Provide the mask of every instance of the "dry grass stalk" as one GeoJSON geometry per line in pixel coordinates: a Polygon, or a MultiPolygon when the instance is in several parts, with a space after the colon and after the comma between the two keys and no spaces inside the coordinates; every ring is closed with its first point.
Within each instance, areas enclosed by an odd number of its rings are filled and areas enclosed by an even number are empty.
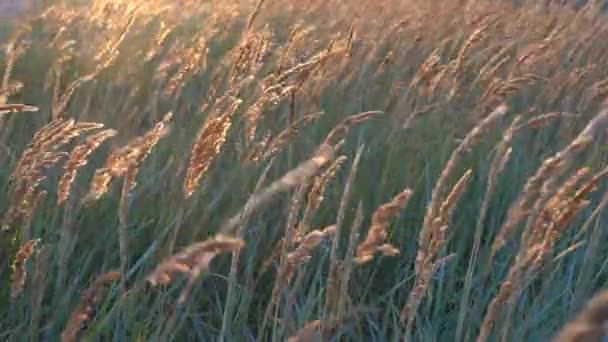
{"type": "Polygon", "coordinates": [[[78,88],[83,84],[91,81],[97,77],[100,73],[111,65],[117,57],[118,53],[109,56],[102,64],[98,64],[95,70],[90,73],[79,78],[70,83],[69,85],[61,96],[59,94],[59,77],[56,75],[56,81],[54,101],[52,111],[52,115],[53,119],[57,119],[64,115],[65,110],[66,110],[70,100],[78,88]]]}
{"type": "Polygon", "coordinates": [[[169,112],[156,124],[153,129],[146,133],[141,139],[137,139],[132,142],[130,147],[132,159],[130,161],[128,169],[124,175],[126,180],[128,180],[126,188],[130,191],[136,186],[135,180],[142,162],[148,157],[152,150],[162,138],[164,138],[169,132],[169,125],[173,118],[173,113],[169,112]]]}
{"type": "Polygon", "coordinates": [[[541,240],[542,240],[547,229],[561,212],[563,210],[569,205],[569,201],[573,191],[582,180],[590,173],[591,169],[587,167],[578,170],[565,181],[562,185],[546,203],[534,226],[528,237],[528,241],[525,241],[530,249],[541,240]]]}
{"type": "Polygon", "coordinates": [[[253,142],[256,136],[258,123],[261,119],[265,108],[272,102],[271,96],[267,95],[262,95],[247,109],[243,115],[246,121],[246,138],[248,142],[253,142]]]}
{"type": "Polygon", "coordinates": [[[506,278],[501,285],[497,294],[490,303],[483,321],[480,334],[477,339],[478,342],[483,342],[487,340],[498,317],[502,306],[508,302],[512,302],[521,292],[529,281],[542,266],[557,240],[577,213],[590,203],[585,197],[590,193],[595,190],[599,181],[608,175],[608,167],[596,174],[584,184],[571,196],[564,198],[569,191],[579,182],[581,177],[585,175],[587,171],[583,169],[572,176],[558,192],[556,199],[549,201],[543,210],[542,214],[537,218],[534,230],[528,234],[529,240],[523,241],[514,264],[512,265],[506,278]]]}
{"type": "Polygon", "coordinates": [[[58,205],[61,205],[68,198],[72,184],[76,176],[78,169],[87,164],[87,158],[106,140],[116,135],[118,132],[112,129],[108,129],[100,132],[87,138],[86,142],[74,148],[69,159],[64,166],[64,173],[59,181],[58,188],[58,205]]]}
{"type": "Polygon", "coordinates": [[[561,330],[550,342],[602,342],[608,334],[606,324],[608,321],[608,291],[604,290],[593,297],[577,316],[573,321],[566,323],[561,330]]]}
{"type": "Polygon", "coordinates": [[[19,81],[10,81],[7,86],[7,88],[0,88],[0,105],[4,105],[7,104],[9,97],[17,95],[21,93],[24,87],[23,83],[19,81]]]}
{"type": "MultiPolygon", "coordinates": [[[[265,106],[272,103],[279,103],[282,99],[290,98],[292,107],[292,118],[293,116],[293,102],[296,92],[300,91],[305,84],[314,74],[315,70],[319,70],[322,65],[330,58],[339,54],[342,49],[333,49],[329,48],[286,70],[283,70],[283,65],[280,60],[278,70],[261,80],[263,92],[255,103],[249,108],[245,114],[247,121],[247,138],[250,143],[255,137],[258,122],[262,116],[262,111],[265,106]]],[[[285,58],[282,55],[280,59],[285,58]]]]}
{"type": "MultiPolygon", "coordinates": [[[[238,269],[241,249],[233,251],[232,255],[230,271],[228,282],[228,290],[227,290],[225,307],[222,321],[222,325],[219,336],[219,340],[223,340],[226,338],[231,336],[232,317],[233,313],[237,281],[238,269]]],[[[260,191],[273,165],[274,158],[270,160],[270,161],[263,171],[257,182],[254,192],[260,191]]],[[[245,217],[242,224],[238,229],[234,237],[240,238],[244,235],[245,225],[249,218],[245,217]]]]}
{"type": "Polygon", "coordinates": [[[294,24],[290,29],[287,35],[286,41],[277,48],[280,50],[278,57],[274,74],[279,76],[285,69],[292,53],[295,48],[297,42],[301,41],[311,30],[307,28],[303,28],[301,24],[294,24]]]}
{"type": "Polygon", "coordinates": [[[424,259],[416,259],[416,277],[413,289],[411,291],[408,300],[403,309],[401,315],[401,321],[407,323],[408,330],[411,329],[417,310],[429,286],[432,275],[439,265],[444,264],[445,258],[439,258],[440,253],[446,242],[448,229],[451,219],[452,213],[455,208],[458,199],[460,198],[472,176],[472,170],[468,170],[454,186],[452,190],[446,197],[439,207],[437,215],[433,220],[431,228],[429,232],[429,238],[426,245],[419,244],[419,253],[421,249],[425,250],[424,259]]]}
{"type": "Polygon", "coordinates": [[[433,221],[436,222],[439,218],[441,221],[441,223],[446,224],[451,221],[451,217],[457,201],[460,198],[472,176],[472,170],[470,169],[465,172],[465,173],[457,182],[452,189],[441,205],[438,213],[438,217],[433,221]]]}
{"type": "Polygon", "coordinates": [[[128,245],[127,218],[130,205],[130,193],[136,184],[137,166],[129,168],[124,176],[119,204],[118,215],[118,234],[119,246],[120,268],[121,277],[120,282],[121,295],[126,297],[127,290],[126,277],[128,262],[128,245]]]}
{"type": "Polygon", "coordinates": [[[160,139],[168,134],[168,125],[173,117],[172,113],[167,113],[160,122],[159,122],[147,133],[130,141],[127,145],[113,150],[106,160],[104,167],[96,170],[95,174],[91,182],[89,191],[81,201],[85,204],[89,204],[99,199],[108,191],[110,183],[114,177],[126,177],[128,180],[128,191],[132,190],[136,184],[135,179],[141,163],[142,163],[156,145],[160,139]]]}
{"type": "Polygon", "coordinates": [[[272,132],[268,130],[259,141],[253,142],[251,146],[242,159],[243,162],[251,163],[252,162],[257,162],[261,161],[266,150],[270,143],[273,139],[272,132]]]}
{"type": "MultiPolygon", "coordinates": [[[[338,170],[343,164],[347,160],[347,156],[340,156],[321,174],[314,178],[311,188],[308,193],[307,205],[292,237],[293,243],[300,243],[302,239],[310,227],[310,223],[314,214],[324,199],[323,194],[326,186],[331,179],[334,178],[338,170]]],[[[273,251],[270,258],[263,264],[262,269],[264,271],[268,269],[274,260],[278,259],[281,254],[283,246],[286,241],[284,237],[276,246],[273,251]]]]}
{"type": "Polygon", "coordinates": [[[26,201],[32,201],[32,203],[26,206],[22,210],[21,235],[21,241],[25,241],[30,240],[31,224],[33,217],[34,212],[39,208],[42,202],[47,196],[48,192],[43,190],[36,193],[32,192],[33,199],[31,199],[32,197],[26,197],[26,201]]]}
{"type": "Polygon", "coordinates": [[[572,160],[567,160],[561,163],[561,164],[547,180],[545,180],[541,187],[540,193],[528,214],[527,222],[524,229],[521,239],[525,244],[531,239],[530,235],[543,228],[534,228],[536,227],[540,227],[540,222],[551,215],[548,211],[552,202],[556,202],[551,196],[555,193],[558,197],[557,201],[559,201],[559,196],[563,196],[566,192],[571,190],[577,185],[579,180],[586,176],[588,169],[582,169],[571,177],[561,188],[557,188],[558,184],[563,174],[568,170],[568,166],[572,163],[572,160]]]}
{"type": "Polygon", "coordinates": [[[264,94],[276,100],[287,96],[295,89],[299,89],[313,75],[315,70],[317,70],[332,57],[341,55],[348,50],[344,47],[334,47],[335,41],[331,41],[327,49],[294,66],[278,75],[271,75],[262,81],[264,85],[264,94]]]}
{"type": "Polygon", "coordinates": [[[438,108],[439,108],[439,104],[433,103],[435,104],[431,104],[419,109],[417,109],[407,117],[402,126],[403,129],[409,129],[413,127],[413,122],[417,119],[428,113],[432,112],[438,108]]]}
{"type": "Polygon", "coordinates": [[[439,49],[436,49],[431,52],[427,58],[420,66],[417,72],[412,79],[409,85],[410,90],[411,89],[415,88],[418,84],[422,82],[430,84],[433,77],[440,69],[440,64],[441,58],[439,55],[439,49]]]}
{"type": "Polygon", "coordinates": [[[266,28],[260,32],[249,31],[245,33],[240,44],[234,50],[232,58],[232,69],[230,73],[230,83],[232,87],[236,87],[237,84],[248,78],[253,80],[253,77],[261,67],[264,59],[270,50],[271,44],[271,34],[270,29],[266,28]]]}
{"type": "Polygon", "coordinates": [[[546,79],[534,74],[527,74],[520,77],[511,78],[504,80],[495,79],[488,87],[485,93],[481,96],[480,103],[482,108],[486,108],[505,101],[508,96],[520,90],[521,88],[539,81],[546,81],[546,79]]]}
{"type": "MultiPolygon", "coordinates": [[[[285,235],[278,245],[280,246],[280,260],[277,272],[278,275],[275,280],[271,294],[271,299],[267,307],[260,329],[263,338],[268,323],[274,310],[274,320],[275,324],[278,319],[279,311],[279,304],[281,297],[281,292],[286,286],[291,276],[288,271],[289,265],[287,258],[288,252],[291,248],[299,214],[309,183],[309,178],[297,187],[295,192],[291,197],[290,205],[286,222],[285,235]]],[[[273,325],[273,332],[277,325],[273,325]]]]}
{"type": "Polygon", "coordinates": [[[219,153],[226,139],[228,131],[232,124],[232,117],[238,108],[242,101],[235,98],[230,98],[231,103],[222,115],[209,117],[207,121],[203,126],[198,135],[192,148],[191,155],[186,177],[184,181],[184,193],[186,197],[190,197],[194,192],[198,186],[199,182],[219,153]]]}
{"type": "Polygon", "coordinates": [[[334,128],[330,132],[326,138],[324,143],[327,144],[334,145],[344,137],[344,136],[352,126],[369,120],[384,113],[380,111],[369,111],[350,116],[345,119],[334,128]]]}
{"type": "Polygon", "coordinates": [[[25,40],[21,40],[21,37],[26,34],[31,32],[32,28],[31,23],[25,22],[18,26],[9,39],[6,45],[6,51],[7,57],[5,63],[6,65],[1,84],[0,89],[8,89],[11,76],[15,63],[19,57],[23,55],[27,47],[25,40]]]}
{"type": "Polygon", "coordinates": [[[485,84],[496,76],[496,72],[499,68],[512,60],[512,57],[507,54],[514,49],[514,43],[512,42],[501,43],[501,44],[494,47],[495,53],[493,53],[489,59],[480,67],[476,77],[473,83],[478,84],[485,84]],[[495,67],[500,66],[497,68],[495,67]]]}
{"type": "Polygon", "coordinates": [[[318,342],[322,341],[320,331],[319,333],[320,322],[319,320],[315,320],[306,324],[305,326],[298,330],[294,336],[288,338],[288,342],[318,342]]]}
{"type": "Polygon", "coordinates": [[[485,36],[486,30],[490,27],[491,23],[496,20],[491,18],[490,23],[486,23],[471,33],[461,48],[456,58],[453,63],[452,72],[453,75],[456,75],[460,70],[467,53],[473,46],[476,43],[482,40],[485,36]]]}
{"type": "Polygon", "coordinates": [[[557,27],[542,41],[538,43],[533,43],[526,47],[520,54],[516,59],[516,66],[529,66],[537,62],[542,55],[546,55],[550,51],[549,46],[556,41],[556,36],[558,32],[557,27]]]}
{"type": "Polygon", "coordinates": [[[188,282],[182,291],[178,300],[180,304],[184,303],[199,276],[208,269],[211,262],[217,255],[224,253],[229,253],[244,247],[245,243],[242,239],[232,237],[220,234],[214,237],[204,241],[188,246],[182,251],[170,257],[158,265],[144,280],[152,286],[167,285],[173,281],[176,274],[180,273],[184,273],[188,274],[188,282]]]}
{"type": "Polygon", "coordinates": [[[339,304],[342,295],[346,289],[342,289],[342,266],[345,261],[339,257],[339,244],[347,210],[348,210],[352,190],[352,186],[355,180],[365,145],[361,145],[358,149],[346,180],[336,219],[336,233],[331,245],[329,272],[326,283],[325,298],[325,304],[323,314],[324,320],[322,326],[322,335],[324,339],[328,339],[333,332],[334,328],[339,324],[338,317],[339,304]]]}
{"type": "Polygon", "coordinates": [[[314,248],[316,248],[323,240],[327,240],[336,233],[336,225],[332,225],[320,230],[314,230],[307,234],[303,237],[299,246],[287,255],[287,266],[281,277],[281,283],[286,286],[289,282],[294,273],[298,268],[300,266],[307,263],[311,258],[311,254],[314,248]]]}
{"type": "Polygon", "coordinates": [[[282,150],[287,142],[295,137],[298,133],[301,128],[311,122],[317,119],[323,115],[323,111],[306,115],[297,121],[292,124],[270,141],[268,147],[262,157],[262,159],[267,159],[275,155],[282,150]]]}
{"type": "Polygon", "coordinates": [[[244,32],[244,34],[246,34],[252,30],[254,25],[255,21],[263,7],[266,1],[267,0],[257,0],[256,5],[254,9],[248,17],[246,26],[244,32]]]}
{"type": "MultiPolygon", "coordinates": [[[[38,250],[35,261],[35,269],[31,283],[36,284],[35,292],[31,301],[32,305],[31,320],[32,321],[31,326],[35,329],[39,328],[43,309],[43,301],[45,297],[44,295],[48,285],[49,275],[49,268],[48,268],[50,260],[49,255],[49,246],[41,246],[38,250]]],[[[33,338],[35,340],[38,336],[39,332],[35,332],[33,338]]]]}
{"type": "Polygon", "coordinates": [[[380,206],[374,213],[372,218],[372,222],[365,240],[357,246],[355,262],[362,264],[366,263],[372,260],[375,253],[380,251],[385,255],[393,256],[399,254],[398,249],[386,243],[388,232],[388,228],[390,224],[390,220],[398,214],[400,210],[404,209],[411,198],[412,192],[410,189],[406,189],[394,197],[391,201],[380,206]]]}
{"type": "Polygon", "coordinates": [[[346,252],[344,257],[340,288],[342,289],[341,297],[338,302],[338,310],[336,316],[338,322],[342,322],[345,317],[346,312],[350,309],[346,305],[352,305],[352,300],[349,293],[349,285],[355,259],[356,244],[360,234],[360,230],[362,226],[364,217],[363,210],[363,206],[361,202],[359,202],[351,228],[346,252]]]}
{"type": "Polygon", "coordinates": [[[40,109],[38,108],[39,107],[22,104],[0,104],[0,115],[9,113],[26,112],[36,112],[40,109]]]}
{"type": "Polygon", "coordinates": [[[118,18],[112,18],[107,16],[108,12],[103,13],[99,13],[101,20],[110,20],[114,19],[112,24],[113,28],[111,34],[115,36],[107,39],[104,45],[100,47],[93,59],[95,62],[100,63],[104,61],[108,56],[116,54],[120,45],[124,40],[135,23],[138,15],[143,14],[141,4],[133,3],[126,6],[119,8],[122,4],[106,4],[105,10],[109,10],[108,5],[113,6],[115,11],[121,12],[120,21],[117,21],[118,18]]]}
{"type": "MultiPolygon", "coordinates": [[[[71,82],[61,96],[58,95],[58,91],[55,91],[52,112],[52,118],[57,119],[63,115],[68,105],[70,100],[75,92],[80,86],[93,80],[114,63],[119,54],[118,48],[124,40],[135,22],[137,10],[133,12],[128,19],[119,36],[114,40],[109,40],[107,45],[101,49],[97,56],[94,58],[97,63],[94,70],[89,73],[82,76],[71,82]]],[[[58,90],[59,82],[59,77],[56,77],[57,86],[54,88],[58,90]]]]}
{"type": "Polygon", "coordinates": [[[510,269],[508,274],[501,284],[497,294],[492,300],[489,305],[483,320],[479,334],[476,340],[478,342],[483,342],[487,341],[490,335],[501,310],[504,304],[508,302],[511,297],[524,280],[524,274],[527,267],[533,258],[532,255],[527,255],[526,258],[515,262],[510,269]]]}
{"type": "Polygon", "coordinates": [[[167,96],[175,96],[182,88],[188,75],[206,69],[207,63],[207,57],[208,51],[207,38],[202,32],[193,41],[191,45],[182,51],[179,51],[179,59],[181,60],[181,64],[176,72],[168,81],[163,93],[167,96]]]}
{"type": "Polygon", "coordinates": [[[37,131],[17,162],[14,172],[11,174],[10,179],[13,181],[17,179],[19,175],[26,174],[32,167],[35,164],[36,158],[39,154],[48,150],[53,141],[74,127],[74,120],[66,120],[60,119],[58,120],[54,120],[49,123],[37,131]]]}
{"type": "Polygon", "coordinates": [[[307,203],[294,238],[297,242],[306,232],[310,224],[313,215],[319,208],[324,199],[324,193],[328,183],[334,178],[339,170],[346,161],[348,157],[344,156],[339,156],[324,172],[316,177],[313,181],[311,188],[308,193],[307,198],[307,203]]]}
{"type": "Polygon", "coordinates": [[[545,204],[537,198],[543,186],[548,182],[553,182],[557,177],[563,173],[565,169],[580,152],[593,141],[597,139],[598,136],[608,124],[608,110],[602,110],[571,143],[552,157],[545,160],[533,176],[529,178],[521,194],[516,201],[509,209],[507,215],[507,219],[500,229],[492,245],[492,258],[506,243],[514,235],[518,225],[525,217],[529,215],[534,202],[537,207],[545,204]]]}
{"type": "Polygon", "coordinates": [[[79,302],[73,311],[67,324],[62,333],[61,338],[61,342],[69,342],[77,340],[78,336],[85,322],[90,320],[94,314],[95,306],[99,304],[105,295],[105,285],[120,279],[120,272],[108,272],[97,277],[82,295],[79,302]]]}
{"type": "Polygon", "coordinates": [[[535,262],[540,263],[544,260],[560,235],[567,227],[578,213],[590,203],[586,196],[597,190],[597,183],[608,175],[608,168],[601,170],[569,197],[565,196],[589,172],[585,167],[573,175],[570,180],[565,183],[553,200],[549,201],[544,210],[542,215],[538,218],[536,228],[531,234],[528,244],[532,250],[538,247],[538,255],[535,262]],[[550,222],[546,222],[545,217],[551,217],[550,222]],[[544,227],[544,231],[540,230],[544,227]]]}
{"type": "Polygon", "coordinates": [[[82,122],[77,123],[72,119],[67,120],[57,119],[42,127],[34,136],[28,146],[19,159],[16,167],[10,178],[13,181],[20,179],[19,175],[24,175],[33,170],[48,162],[49,153],[50,154],[67,144],[80,135],[103,127],[103,125],[98,123],[82,122]]]}
{"type": "Polygon", "coordinates": [[[320,169],[334,159],[335,150],[332,146],[323,144],[319,147],[312,158],[303,162],[295,168],[289,171],[278,180],[275,181],[266,188],[253,194],[240,212],[227,221],[222,227],[221,232],[225,234],[231,234],[239,225],[244,217],[249,217],[255,210],[271,201],[274,196],[278,193],[285,192],[302,184],[318,173],[320,169]]]}
{"type": "Polygon", "coordinates": [[[545,127],[551,122],[556,119],[561,118],[575,118],[576,114],[564,112],[549,112],[551,113],[546,113],[530,119],[523,125],[534,129],[545,127]]]}
{"type": "Polygon", "coordinates": [[[28,260],[35,250],[36,245],[40,242],[39,238],[34,240],[30,240],[28,241],[20,247],[15,256],[15,259],[12,265],[11,283],[11,287],[10,296],[12,300],[16,299],[21,292],[25,283],[28,274],[26,270],[25,265],[28,260]]]}
{"type": "Polygon", "coordinates": [[[456,332],[456,342],[461,340],[468,309],[470,292],[472,288],[473,280],[474,268],[477,264],[482,240],[482,236],[488,211],[490,207],[490,199],[496,188],[498,178],[504,169],[511,156],[511,143],[521,121],[521,116],[516,116],[503,136],[496,149],[496,153],[493,159],[488,176],[488,181],[481,208],[479,214],[475,231],[473,246],[470,257],[465,278],[456,332]]]}
{"type": "Polygon", "coordinates": [[[120,173],[113,176],[123,175],[123,183],[119,205],[118,217],[119,223],[118,227],[119,245],[119,249],[121,265],[120,269],[121,275],[121,291],[124,296],[127,290],[126,281],[126,276],[128,261],[128,251],[127,216],[129,211],[130,193],[136,186],[136,178],[141,164],[161,138],[166,135],[168,130],[167,126],[173,118],[173,114],[170,112],[165,115],[161,121],[156,124],[152,130],[148,132],[140,139],[136,139],[124,149],[129,156],[125,160],[117,159],[117,162],[109,162],[111,171],[113,167],[120,173]],[[122,162],[126,162],[125,170],[119,169],[122,162]]]}
{"type": "Polygon", "coordinates": [[[455,59],[450,63],[449,68],[445,68],[440,71],[430,83],[430,93],[432,93],[445,74],[445,71],[449,69],[452,77],[452,86],[449,92],[449,98],[453,98],[459,90],[458,74],[460,73],[468,51],[477,43],[482,40],[486,36],[486,32],[495,19],[490,19],[490,22],[483,25],[471,33],[471,34],[464,43],[455,59]]]}
{"type": "Polygon", "coordinates": [[[61,135],[57,136],[57,139],[52,139],[49,141],[48,148],[52,150],[56,150],[70,143],[74,139],[86,133],[103,128],[104,126],[103,124],[94,122],[75,122],[73,127],[65,132],[61,135]]]}
{"type": "Polygon", "coordinates": [[[2,217],[1,224],[2,230],[7,231],[11,228],[17,219],[22,218],[24,223],[28,224],[36,207],[42,199],[42,195],[36,191],[41,182],[46,178],[43,174],[43,170],[51,167],[60,161],[67,154],[60,152],[45,152],[42,156],[38,156],[34,166],[19,177],[12,186],[9,195],[9,200],[10,206],[2,217]]]}
{"type": "Polygon", "coordinates": [[[432,192],[431,199],[424,218],[423,226],[419,235],[419,247],[416,259],[416,275],[421,273],[420,267],[430,252],[428,249],[432,235],[433,225],[433,220],[438,217],[441,204],[445,199],[445,194],[447,190],[447,183],[450,177],[456,168],[458,162],[466,152],[470,150],[475,143],[485,131],[489,129],[492,125],[506,114],[508,107],[505,105],[500,105],[491,113],[469,132],[451,156],[438,179],[432,192]]]}

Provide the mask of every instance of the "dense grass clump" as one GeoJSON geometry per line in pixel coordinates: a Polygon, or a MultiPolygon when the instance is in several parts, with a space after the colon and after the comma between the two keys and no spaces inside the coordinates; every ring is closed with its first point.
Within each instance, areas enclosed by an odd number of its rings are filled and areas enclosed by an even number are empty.
{"type": "Polygon", "coordinates": [[[600,341],[605,332],[607,298],[602,292],[587,304],[607,284],[605,242],[608,110],[607,19],[598,1],[576,6],[525,3],[517,7],[498,1],[409,1],[159,0],[65,0],[52,3],[31,1],[27,10],[0,18],[0,185],[3,190],[0,205],[0,282],[0,341],[74,340],[364,341],[600,341]]]}

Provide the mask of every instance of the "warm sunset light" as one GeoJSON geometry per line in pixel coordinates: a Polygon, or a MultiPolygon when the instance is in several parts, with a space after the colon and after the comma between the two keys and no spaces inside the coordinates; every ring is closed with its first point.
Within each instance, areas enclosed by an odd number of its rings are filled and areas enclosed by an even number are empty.
{"type": "Polygon", "coordinates": [[[605,247],[608,197],[608,106],[607,9],[605,1],[427,0],[0,0],[0,195],[0,341],[242,341],[247,342],[420,341],[481,342],[502,341],[605,342],[608,337],[608,251],[605,247]]]}

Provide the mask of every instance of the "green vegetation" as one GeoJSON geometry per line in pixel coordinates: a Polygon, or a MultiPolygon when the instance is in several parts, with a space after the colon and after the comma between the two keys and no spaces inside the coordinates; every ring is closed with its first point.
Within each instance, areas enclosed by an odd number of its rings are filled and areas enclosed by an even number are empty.
{"type": "MultiPolygon", "coordinates": [[[[524,5],[517,8],[492,1],[283,1],[65,0],[0,22],[0,156],[1,216],[0,247],[0,341],[76,340],[151,341],[179,340],[272,341],[395,341],[545,341],[553,337],[606,282],[605,218],[608,111],[605,106],[608,93],[607,20],[593,1],[581,8],[524,5]]],[[[602,335],[604,294],[567,328],[558,341],[579,341],[583,333],[602,335]]]]}

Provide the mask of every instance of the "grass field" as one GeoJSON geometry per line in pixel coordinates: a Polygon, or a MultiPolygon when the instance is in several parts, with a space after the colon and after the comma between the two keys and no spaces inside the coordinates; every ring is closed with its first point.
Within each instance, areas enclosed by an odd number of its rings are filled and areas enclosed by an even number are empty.
{"type": "Polygon", "coordinates": [[[0,184],[4,195],[0,200],[0,340],[5,341],[546,341],[603,341],[608,300],[602,291],[607,282],[606,218],[608,161],[608,23],[598,1],[583,6],[522,4],[516,8],[506,2],[483,0],[446,1],[226,0],[66,0],[38,4],[17,16],[0,19],[0,184]]]}

